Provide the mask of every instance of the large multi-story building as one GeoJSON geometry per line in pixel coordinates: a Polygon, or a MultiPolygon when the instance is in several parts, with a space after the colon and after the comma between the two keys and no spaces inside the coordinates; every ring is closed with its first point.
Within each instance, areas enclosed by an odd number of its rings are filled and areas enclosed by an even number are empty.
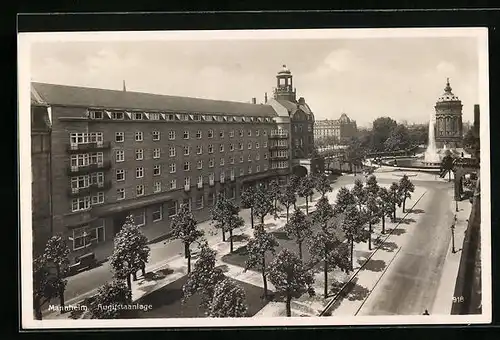
{"type": "Polygon", "coordinates": [[[445,146],[449,148],[461,148],[463,135],[462,130],[462,103],[460,99],[452,93],[452,89],[447,78],[446,88],[445,86],[444,92],[438,99],[435,106],[435,134],[436,144],[439,149],[445,146]]]}
{"type": "Polygon", "coordinates": [[[48,146],[49,177],[40,184],[40,189],[34,195],[51,195],[42,200],[49,203],[51,234],[61,234],[68,240],[73,259],[88,252],[93,252],[99,260],[111,254],[113,237],[121,228],[127,215],[133,215],[136,223],[151,240],[169,233],[171,220],[181,204],[187,204],[199,221],[208,219],[218,192],[237,201],[246,186],[278,179],[283,185],[294,167],[311,170],[309,156],[314,148],[313,132],[314,116],[302,97],[295,101],[295,90],[291,90],[291,72],[285,68],[277,74],[278,84],[272,99],[263,104],[223,101],[130,92],[68,86],[32,82],[32,117],[47,117],[50,122],[50,142],[48,146]]]}
{"type": "Polygon", "coordinates": [[[340,119],[332,120],[319,120],[315,122],[314,127],[314,139],[317,141],[333,142],[337,144],[343,144],[351,138],[357,136],[358,131],[356,121],[352,120],[343,112],[339,118],[340,119]]]}

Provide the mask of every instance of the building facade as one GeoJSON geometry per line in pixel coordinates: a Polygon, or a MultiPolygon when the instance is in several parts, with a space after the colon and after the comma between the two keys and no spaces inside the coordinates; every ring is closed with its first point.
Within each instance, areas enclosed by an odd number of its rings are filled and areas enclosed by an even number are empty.
{"type": "Polygon", "coordinates": [[[449,78],[447,81],[444,92],[438,99],[435,106],[435,132],[436,144],[438,148],[442,148],[445,146],[448,148],[461,148],[463,135],[462,128],[462,108],[463,106],[460,99],[452,93],[452,89],[449,82],[449,78]]]}
{"type": "Polygon", "coordinates": [[[302,157],[313,148],[312,131],[312,112],[299,117],[296,112],[305,112],[299,107],[307,104],[299,100],[291,115],[281,102],[284,90],[271,99],[272,104],[256,104],[158,95],[141,93],[36,83],[32,83],[32,98],[39,98],[46,106],[32,106],[32,112],[42,110],[51,115],[49,154],[48,158],[51,164],[50,180],[43,182],[51,188],[45,192],[50,194],[51,210],[50,217],[52,234],[62,234],[68,241],[73,262],[80,256],[92,251],[99,260],[111,255],[114,235],[121,229],[127,215],[131,215],[150,240],[164,236],[170,232],[170,222],[181,204],[187,204],[198,221],[208,220],[218,192],[238,202],[242,191],[248,186],[276,179],[282,184],[286,183],[296,156],[302,157]]]}
{"type": "Polygon", "coordinates": [[[316,121],[314,127],[314,139],[319,142],[331,143],[340,144],[344,144],[351,138],[357,136],[358,131],[356,121],[352,120],[344,113],[342,113],[339,119],[333,120],[324,120],[316,121]]]}

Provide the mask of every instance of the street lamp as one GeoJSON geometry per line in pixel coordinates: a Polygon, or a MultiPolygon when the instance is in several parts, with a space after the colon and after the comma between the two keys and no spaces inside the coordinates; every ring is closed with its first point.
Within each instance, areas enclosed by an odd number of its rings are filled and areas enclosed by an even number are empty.
{"type": "Polygon", "coordinates": [[[451,228],[452,238],[452,253],[455,253],[456,252],[455,248],[454,233],[456,218],[456,214],[454,220],[454,221],[450,228],[451,228]]]}
{"type": "Polygon", "coordinates": [[[456,203],[455,206],[455,211],[458,212],[459,212],[458,201],[458,199],[456,199],[455,202],[456,203]]]}

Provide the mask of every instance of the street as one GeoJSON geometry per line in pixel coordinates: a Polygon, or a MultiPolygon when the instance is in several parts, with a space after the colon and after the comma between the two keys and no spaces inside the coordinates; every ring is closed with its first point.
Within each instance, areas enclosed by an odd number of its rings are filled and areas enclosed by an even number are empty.
{"type": "Polygon", "coordinates": [[[450,196],[448,192],[450,184],[441,182],[418,182],[418,184],[426,187],[427,191],[426,195],[428,199],[422,207],[423,211],[419,223],[413,226],[414,230],[408,244],[403,247],[390,267],[373,291],[358,315],[417,315],[432,308],[439,285],[444,262],[451,240],[451,233],[450,229],[453,219],[453,213],[450,209],[450,196]]]}

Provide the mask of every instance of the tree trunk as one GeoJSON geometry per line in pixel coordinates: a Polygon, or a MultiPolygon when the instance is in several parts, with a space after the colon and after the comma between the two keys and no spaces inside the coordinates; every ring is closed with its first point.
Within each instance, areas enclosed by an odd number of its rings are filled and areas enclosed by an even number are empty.
{"type": "Polygon", "coordinates": [[[289,293],[287,293],[286,302],[286,315],[287,317],[291,317],[291,294],[289,293]]]}
{"type": "Polygon", "coordinates": [[[382,217],[382,234],[385,234],[385,214],[383,214],[382,217]]]}
{"type": "Polygon", "coordinates": [[[402,212],[405,213],[405,209],[406,197],[403,198],[402,212]]]}
{"type": "Polygon", "coordinates": [[[308,215],[308,196],[305,197],[306,201],[306,215],[308,215]]]}
{"type": "Polygon", "coordinates": [[[42,320],[42,318],[41,303],[40,298],[36,297],[34,299],[34,307],[33,305],[34,311],[34,315],[36,320],[42,320]]]}
{"type": "Polygon", "coordinates": [[[189,248],[189,243],[184,243],[184,252],[186,255],[188,266],[188,274],[191,273],[191,250],[189,248]]]}
{"type": "MultiPolygon", "coordinates": [[[[58,292],[60,300],[60,306],[62,310],[63,312],[64,310],[65,304],[64,293],[65,287],[63,286],[61,286],[58,292]]],[[[60,266],[56,264],[56,274],[58,279],[62,280],[60,266]]]]}
{"type": "Polygon", "coordinates": [[[396,205],[394,202],[393,207],[393,215],[392,219],[394,223],[396,219],[396,205]]]}
{"type": "Polygon", "coordinates": [[[328,295],[328,276],[327,278],[328,272],[328,265],[326,259],[327,254],[327,250],[325,248],[325,253],[324,270],[324,298],[326,299],[328,295]]]}
{"type": "Polygon", "coordinates": [[[252,230],[254,227],[254,220],[253,211],[253,207],[251,207],[250,209],[251,225],[252,230]]]}
{"type": "Polygon", "coordinates": [[[230,253],[233,253],[233,236],[232,232],[233,233],[232,229],[229,230],[230,244],[230,253]]]}
{"type": "Polygon", "coordinates": [[[449,177],[448,175],[449,179],[448,181],[451,182],[451,170],[449,170],[448,173],[449,177]]]}
{"type": "Polygon", "coordinates": [[[145,267],[146,267],[145,263],[143,263],[141,269],[143,277],[147,276],[146,275],[146,272],[145,267]]]}
{"type": "Polygon", "coordinates": [[[353,271],[353,246],[354,242],[352,237],[350,241],[351,242],[350,257],[351,271],[353,271]]]}
{"type": "Polygon", "coordinates": [[[137,272],[135,271],[132,273],[133,281],[137,281],[137,272]]]}
{"type": "Polygon", "coordinates": [[[261,224],[264,225],[264,217],[266,216],[262,215],[260,219],[261,220],[261,224]]]}
{"type": "Polygon", "coordinates": [[[372,250],[372,224],[373,223],[369,222],[369,229],[368,242],[369,250],[372,250]]]}
{"type": "Polygon", "coordinates": [[[302,242],[298,242],[299,252],[299,257],[302,261],[302,242]]]}
{"type": "Polygon", "coordinates": [[[128,273],[126,278],[127,286],[131,291],[131,275],[129,274],[128,273]]]}
{"type": "Polygon", "coordinates": [[[287,224],[289,221],[289,206],[287,206],[286,210],[286,214],[287,224]]]}
{"type": "Polygon", "coordinates": [[[224,229],[220,229],[222,230],[222,241],[225,242],[226,242],[225,232],[224,229]]]}
{"type": "Polygon", "coordinates": [[[262,262],[262,275],[263,281],[264,295],[264,299],[268,299],[267,283],[265,263],[265,258],[263,255],[262,262]]]}

